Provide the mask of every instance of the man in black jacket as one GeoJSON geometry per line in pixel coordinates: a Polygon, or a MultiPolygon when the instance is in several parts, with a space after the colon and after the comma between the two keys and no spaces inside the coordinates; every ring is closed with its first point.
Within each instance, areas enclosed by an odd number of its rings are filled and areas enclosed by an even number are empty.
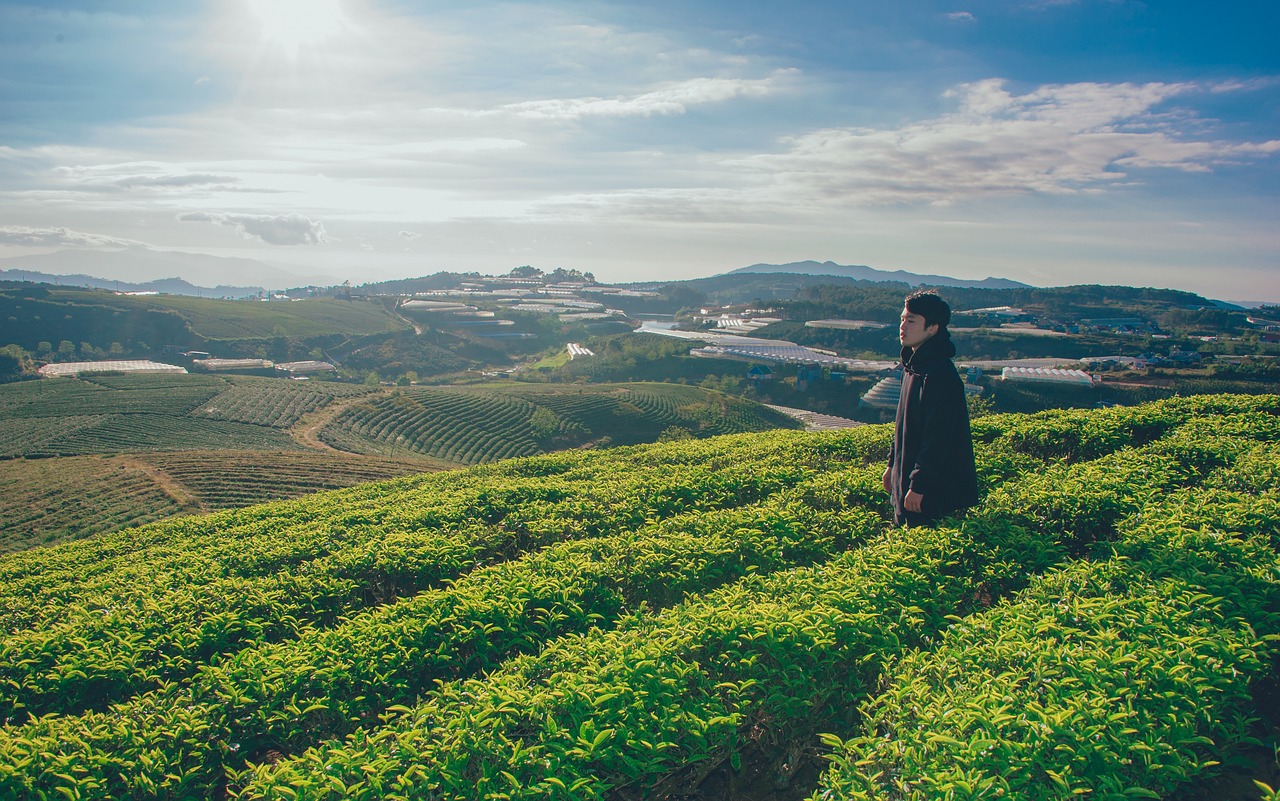
{"type": "Polygon", "coordinates": [[[929,525],[944,515],[973,506],[978,500],[977,480],[964,386],[951,359],[957,353],[946,327],[950,319],[950,307],[934,292],[917,291],[906,298],[899,328],[903,374],[892,450],[883,478],[884,488],[891,496],[898,524],[929,525]]]}

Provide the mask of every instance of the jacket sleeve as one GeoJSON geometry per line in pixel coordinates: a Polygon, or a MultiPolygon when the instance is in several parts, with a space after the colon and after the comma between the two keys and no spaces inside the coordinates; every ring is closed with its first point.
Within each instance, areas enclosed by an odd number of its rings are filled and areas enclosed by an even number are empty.
{"type": "Polygon", "coordinates": [[[946,468],[943,463],[952,449],[951,444],[960,425],[965,402],[963,385],[953,373],[938,372],[928,375],[921,397],[921,436],[915,464],[909,475],[909,489],[927,498],[941,483],[940,471],[946,468]]]}

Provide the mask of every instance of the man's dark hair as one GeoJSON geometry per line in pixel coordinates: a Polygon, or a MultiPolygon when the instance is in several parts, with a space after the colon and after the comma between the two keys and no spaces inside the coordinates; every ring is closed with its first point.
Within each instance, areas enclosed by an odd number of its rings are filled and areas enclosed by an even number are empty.
{"type": "Polygon", "coordinates": [[[945,330],[950,320],[951,314],[949,305],[933,290],[917,290],[906,297],[905,306],[908,311],[924,318],[926,327],[938,324],[940,333],[945,330]]]}

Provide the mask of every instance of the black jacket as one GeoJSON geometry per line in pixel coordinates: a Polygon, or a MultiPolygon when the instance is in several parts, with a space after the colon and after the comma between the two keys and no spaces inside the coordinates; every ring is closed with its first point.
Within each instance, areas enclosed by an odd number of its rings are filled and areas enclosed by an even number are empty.
{"type": "Polygon", "coordinates": [[[948,333],[941,332],[926,340],[914,353],[905,346],[902,351],[903,378],[895,425],[895,434],[889,461],[891,494],[897,522],[917,525],[929,523],[939,517],[974,505],[979,499],[971,433],[963,383],[951,359],[957,353],[948,333]],[[907,512],[903,507],[903,500],[909,489],[923,496],[922,513],[907,512]]]}

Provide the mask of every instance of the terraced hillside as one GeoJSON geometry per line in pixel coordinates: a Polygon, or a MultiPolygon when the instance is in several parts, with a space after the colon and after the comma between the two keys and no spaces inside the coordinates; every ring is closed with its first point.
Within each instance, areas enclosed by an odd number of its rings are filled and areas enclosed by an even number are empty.
{"type": "Polygon", "coordinates": [[[431,469],[420,460],[396,460],[328,452],[222,451],[185,451],[29,460],[0,460],[0,515],[5,520],[0,530],[0,553],[134,527],[174,516],[242,507],[270,500],[287,500],[320,491],[421,472],[431,469]]]}
{"type": "Polygon", "coordinates": [[[455,463],[473,464],[587,445],[623,445],[657,441],[665,432],[697,436],[798,427],[791,418],[754,402],[693,386],[659,383],[563,386],[530,384],[445,388],[415,388],[346,407],[320,434],[322,440],[336,448],[355,453],[412,452],[455,463]]]}
{"type": "Polygon", "coordinates": [[[747,401],[680,385],[648,384],[571,387],[512,386],[390,391],[380,387],[259,377],[192,375],[105,375],[0,385],[0,524],[0,553],[121,529],[176,515],[236,507],[379,479],[571,447],[653,441],[670,431],[699,436],[796,425],[790,419],[747,401]]]}
{"type": "Polygon", "coordinates": [[[764,798],[784,787],[793,799],[1172,798],[1212,780],[1251,742],[1270,756],[1277,729],[1251,691],[1273,682],[1280,649],[1280,397],[1197,396],[1129,408],[983,417],[974,424],[983,499],[977,507],[932,529],[894,528],[879,481],[890,432],[884,425],[817,433],[779,431],[542,456],[368,484],[285,502],[175,520],[0,558],[0,798],[541,799],[764,798]]]}
{"type": "Polygon", "coordinates": [[[59,379],[0,385],[0,553],[127,528],[172,516],[257,503],[447,466],[421,459],[401,460],[308,450],[291,433],[313,415],[341,403],[379,391],[368,387],[264,378],[191,375],[103,375],[80,379],[59,379]]]}

